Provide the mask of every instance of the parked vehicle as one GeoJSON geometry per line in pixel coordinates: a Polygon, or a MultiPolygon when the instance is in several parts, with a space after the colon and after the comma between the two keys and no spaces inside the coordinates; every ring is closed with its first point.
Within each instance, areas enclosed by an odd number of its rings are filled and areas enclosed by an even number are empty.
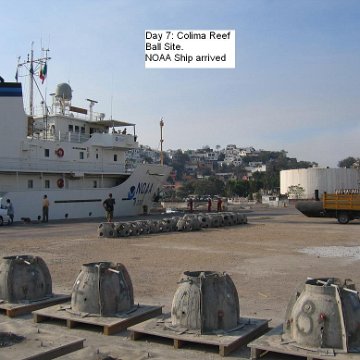
{"type": "Polygon", "coordinates": [[[296,204],[296,208],[305,215],[309,217],[329,217],[336,218],[340,224],[347,224],[349,221],[360,218],[360,195],[358,191],[348,191],[344,190],[333,194],[324,193],[320,201],[298,201],[296,204]]]}
{"type": "Polygon", "coordinates": [[[8,224],[9,226],[11,222],[10,218],[7,214],[7,209],[0,207],[0,226],[5,225],[3,224],[8,224]]]}

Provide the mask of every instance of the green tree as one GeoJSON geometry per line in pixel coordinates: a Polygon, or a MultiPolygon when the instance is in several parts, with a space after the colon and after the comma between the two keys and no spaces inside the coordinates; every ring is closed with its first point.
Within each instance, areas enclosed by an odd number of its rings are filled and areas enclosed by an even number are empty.
{"type": "Polygon", "coordinates": [[[299,185],[293,185],[288,187],[288,195],[291,196],[291,194],[294,198],[298,199],[302,198],[305,191],[305,189],[298,184],[299,185]]]}
{"type": "Polygon", "coordinates": [[[265,186],[264,186],[266,178],[266,173],[264,172],[255,172],[252,174],[252,178],[250,180],[250,191],[253,193],[257,192],[262,189],[264,189],[265,186]]]}
{"type": "Polygon", "coordinates": [[[185,181],[187,182],[183,182],[182,186],[177,190],[176,195],[179,198],[185,198],[189,195],[194,193],[194,189],[195,189],[194,185],[194,181],[185,181]]]}
{"type": "Polygon", "coordinates": [[[189,163],[190,158],[189,158],[188,154],[185,153],[180,149],[176,151],[173,156],[172,164],[171,164],[173,168],[176,172],[176,178],[177,180],[181,180],[185,172],[185,166],[188,161],[189,163]]]}
{"type": "Polygon", "coordinates": [[[202,179],[194,181],[194,193],[198,194],[199,195],[218,195],[216,194],[222,195],[224,194],[225,184],[220,180],[214,177],[210,177],[207,179],[202,179]]]}
{"type": "Polygon", "coordinates": [[[153,163],[153,159],[150,157],[146,155],[141,155],[142,160],[146,163],[150,163],[149,164],[153,163]]]}
{"type": "Polygon", "coordinates": [[[163,154],[164,164],[167,165],[171,166],[172,164],[172,162],[170,158],[166,152],[163,152],[163,154]]]}
{"type": "Polygon", "coordinates": [[[198,173],[204,176],[211,176],[213,173],[211,169],[212,168],[207,167],[203,167],[205,168],[198,169],[198,173]]]}
{"type": "Polygon", "coordinates": [[[343,168],[349,168],[353,167],[354,164],[360,160],[359,158],[357,159],[353,157],[350,156],[338,162],[338,167],[343,168]]]}
{"type": "Polygon", "coordinates": [[[249,187],[249,181],[245,180],[229,180],[226,185],[225,188],[225,195],[229,197],[238,196],[243,197],[247,197],[249,194],[250,185],[249,187]]]}

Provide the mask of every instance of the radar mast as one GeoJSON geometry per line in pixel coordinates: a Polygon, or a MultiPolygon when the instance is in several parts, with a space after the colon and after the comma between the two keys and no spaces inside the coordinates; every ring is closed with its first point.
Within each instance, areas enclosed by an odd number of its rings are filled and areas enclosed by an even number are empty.
{"type": "MultiPolygon", "coordinates": [[[[42,51],[45,52],[45,56],[41,57],[37,59],[34,59],[34,52],[33,48],[34,42],[31,42],[31,50],[30,55],[28,54],[26,61],[22,62],[18,61],[18,66],[17,64],[18,69],[24,65],[29,72],[30,78],[30,83],[29,106],[29,115],[32,116],[34,115],[34,107],[33,103],[34,93],[34,83],[39,91],[44,102],[45,102],[38,85],[35,80],[35,74],[39,72],[37,71],[45,68],[47,61],[51,59],[51,57],[48,57],[48,52],[51,50],[42,48],[42,51]]],[[[18,70],[17,73],[18,75],[18,70]]],[[[17,74],[16,77],[17,79],[17,74]]]]}

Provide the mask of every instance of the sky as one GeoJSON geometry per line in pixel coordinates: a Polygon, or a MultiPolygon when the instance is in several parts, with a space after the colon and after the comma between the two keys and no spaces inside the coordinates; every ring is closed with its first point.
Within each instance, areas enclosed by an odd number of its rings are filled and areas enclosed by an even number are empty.
{"type": "MultiPolygon", "coordinates": [[[[59,83],[68,82],[73,90],[72,105],[87,108],[86,97],[98,101],[93,111],[103,112],[109,118],[135,123],[139,142],[156,149],[160,147],[160,121],[163,117],[163,149],[197,149],[207,145],[213,148],[229,144],[273,151],[286,150],[289,157],[295,157],[299,160],[316,162],[321,166],[336,167],[339,161],[349,156],[360,157],[360,1],[356,0],[74,0],[51,1],[34,0],[30,3],[26,0],[2,2],[0,28],[0,75],[7,81],[14,81],[18,56],[25,61],[33,43],[35,56],[42,56],[41,48],[50,48],[46,82],[38,85],[50,103],[49,96],[59,83]],[[236,64],[234,69],[145,69],[145,30],[211,29],[236,30],[236,64]]],[[[28,94],[25,78],[19,78],[24,84],[24,93],[28,94]]]]}

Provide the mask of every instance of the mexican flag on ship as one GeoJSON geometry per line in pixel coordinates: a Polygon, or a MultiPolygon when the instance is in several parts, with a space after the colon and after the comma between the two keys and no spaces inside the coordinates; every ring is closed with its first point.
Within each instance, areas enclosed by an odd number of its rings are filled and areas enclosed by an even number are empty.
{"type": "Polygon", "coordinates": [[[41,68],[39,74],[39,76],[42,81],[42,83],[43,83],[47,75],[47,64],[45,61],[45,63],[41,68]]]}

